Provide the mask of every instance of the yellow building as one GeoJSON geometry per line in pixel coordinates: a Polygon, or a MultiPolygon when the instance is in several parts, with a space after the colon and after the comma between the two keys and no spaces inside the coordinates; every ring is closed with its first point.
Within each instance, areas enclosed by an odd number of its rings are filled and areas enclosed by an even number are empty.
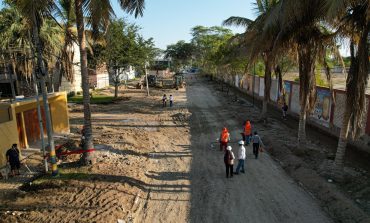
{"type": "MultiPolygon", "coordinates": [[[[12,144],[17,143],[19,148],[26,149],[33,144],[40,140],[40,129],[37,111],[37,105],[35,97],[12,103],[0,103],[0,167],[4,166],[6,162],[5,154],[12,144]]],[[[67,102],[67,97],[65,92],[59,92],[57,93],[49,94],[48,98],[52,122],[52,125],[54,133],[69,133],[69,124],[67,102]]],[[[43,106],[42,97],[40,97],[40,103],[42,112],[43,126],[43,130],[46,137],[45,116],[43,106]]]]}

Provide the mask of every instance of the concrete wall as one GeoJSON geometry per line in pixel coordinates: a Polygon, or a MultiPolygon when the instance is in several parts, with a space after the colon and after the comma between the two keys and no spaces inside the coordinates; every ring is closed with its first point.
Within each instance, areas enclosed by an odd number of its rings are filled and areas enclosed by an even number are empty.
{"type": "Polygon", "coordinates": [[[270,98],[272,101],[276,102],[278,98],[278,81],[276,79],[272,79],[271,83],[270,98]]]}
{"type": "MultiPolygon", "coordinates": [[[[256,76],[254,76],[254,93],[258,95],[259,94],[259,90],[260,78],[256,76]]],[[[253,83],[252,84],[253,86],[253,83]]]]}
{"type": "Polygon", "coordinates": [[[291,102],[290,109],[289,110],[294,113],[299,114],[300,110],[299,94],[300,88],[298,84],[292,84],[292,89],[291,102]]]}
{"type": "MultiPolygon", "coordinates": [[[[330,133],[338,136],[342,123],[345,106],[346,95],[344,91],[340,90],[334,90],[335,100],[335,104],[332,100],[330,89],[319,87],[317,89],[317,100],[313,111],[308,118],[308,123],[316,125],[330,133]]],[[[284,85],[286,92],[286,101],[289,107],[289,113],[298,117],[300,112],[299,91],[300,88],[298,83],[290,81],[284,81],[284,85]]],[[[367,95],[366,104],[366,110],[363,119],[362,137],[354,142],[352,143],[366,151],[370,152],[370,95],[367,95]]],[[[261,97],[264,97],[264,78],[262,77],[253,76],[249,75],[248,77],[243,77],[243,91],[246,88],[252,89],[253,84],[254,86],[254,93],[261,97]]],[[[274,79],[272,81],[270,95],[272,104],[280,108],[281,105],[277,102],[279,96],[278,85],[278,81],[274,79]]],[[[252,90],[246,92],[251,95],[252,94],[252,90]]]]}
{"type": "Polygon", "coordinates": [[[258,95],[259,97],[263,97],[264,96],[264,92],[265,88],[264,78],[261,77],[259,83],[259,91],[258,95]]]}

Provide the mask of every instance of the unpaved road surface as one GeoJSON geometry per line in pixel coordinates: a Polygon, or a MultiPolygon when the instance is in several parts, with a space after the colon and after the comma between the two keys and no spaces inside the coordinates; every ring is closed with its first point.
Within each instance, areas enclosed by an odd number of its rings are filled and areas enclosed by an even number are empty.
{"type": "MultiPolygon", "coordinates": [[[[80,167],[67,164],[61,168],[63,173],[61,179],[38,181],[37,186],[32,185],[21,191],[6,194],[0,185],[0,191],[4,192],[0,199],[0,222],[116,222],[121,219],[127,222],[290,222],[332,222],[322,210],[314,198],[287,176],[282,168],[266,153],[261,154],[258,160],[252,158],[251,147],[247,147],[246,173],[226,179],[223,161],[223,153],[218,150],[218,144],[210,145],[216,141],[223,126],[227,126],[231,131],[232,142],[239,141],[242,125],[240,118],[256,118],[260,110],[229,101],[220,95],[207,81],[188,75],[188,85],[186,89],[174,90],[153,90],[149,99],[141,90],[124,90],[127,99],[112,105],[92,106],[95,142],[97,151],[97,164],[92,167],[80,167]],[[160,99],[163,93],[175,95],[175,104],[173,108],[161,108],[160,99]]],[[[71,106],[71,132],[77,132],[82,123],[82,106],[71,106]]],[[[232,144],[234,153],[237,153],[237,144],[232,144]]],[[[263,135],[267,129],[256,129],[263,135]]],[[[284,133],[276,132],[276,136],[284,137],[284,133]]]]}
{"type": "MultiPolygon", "coordinates": [[[[190,175],[191,187],[191,208],[189,218],[190,222],[331,222],[313,198],[306,192],[294,183],[274,161],[266,154],[261,154],[258,160],[252,158],[252,146],[247,147],[246,174],[237,175],[232,178],[226,179],[223,161],[223,153],[218,150],[218,145],[211,150],[211,143],[218,137],[223,126],[228,127],[231,132],[231,141],[239,141],[242,123],[236,121],[236,117],[241,115],[246,118],[253,118],[251,113],[248,109],[221,99],[215,92],[215,88],[210,88],[202,81],[193,80],[187,89],[188,107],[192,114],[190,122],[191,130],[191,149],[193,156],[190,175]]],[[[237,144],[232,144],[234,153],[237,153],[237,144]]]]}

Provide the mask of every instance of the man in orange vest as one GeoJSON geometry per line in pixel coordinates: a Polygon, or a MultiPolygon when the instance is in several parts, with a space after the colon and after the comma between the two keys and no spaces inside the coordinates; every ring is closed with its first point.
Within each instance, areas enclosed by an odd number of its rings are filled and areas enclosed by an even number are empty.
{"type": "Polygon", "coordinates": [[[220,151],[226,151],[226,149],[228,145],[228,143],[230,139],[230,135],[226,127],[224,127],[221,133],[219,141],[220,143],[220,151]]]}
{"type": "Polygon", "coordinates": [[[250,138],[252,134],[252,128],[251,124],[249,120],[248,119],[245,123],[244,128],[244,132],[245,144],[248,145],[249,145],[250,141],[250,138]]]}

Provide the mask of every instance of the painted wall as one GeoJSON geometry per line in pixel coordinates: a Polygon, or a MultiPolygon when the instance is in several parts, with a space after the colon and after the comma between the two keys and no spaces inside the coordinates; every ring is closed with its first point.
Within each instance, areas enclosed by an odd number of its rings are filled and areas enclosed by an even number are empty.
{"type": "Polygon", "coordinates": [[[316,101],[314,109],[310,116],[311,120],[317,123],[326,127],[329,127],[330,122],[331,108],[331,103],[332,105],[331,98],[331,94],[329,89],[321,88],[317,88],[316,91],[317,96],[316,97],[316,101]]]}
{"type": "MultiPolygon", "coordinates": [[[[254,76],[254,92],[255,94],[259,94],[259,88],[260,78],[256,76],[254,76]]],[[[253,86],[253,83],[252,84],[253,86]]]]}
{"type": "Polygon", "coordinates": [[[259,86],[259,91],[258,95],[261,97],[264,97],[264,93],[265,87],[264,78],[260,77],[259,86]]]}
{"type": "Polygon", "coordinates": [[[14,106],[9,104],[0,104],[0,110],[2,111],[6,110],[7,111],[9,110],[11,116],[11,120],[5,122],[1,122],[0,125],[0,168],[6,164],[6,159],[5,155],[7,150],[13,145],[11,144],[17,143],[17,145],[19,140],[18,138],[17,125],[15,115],[14,106]]]}
{"type": "MultiPolygon", "coordinates": [[[[11,108],[12,120],[7,122],[0,123],[0,168],[6,164],[5,157],[6,150],[14,143],[19,144],[19,141],[17,125],[16,114],[21,114],[24,112],[38,108],[35,99],[28,99],[23,101],[19,101],[12,104],[0,104],[0,111],[2,107],[5,109],[10,106],[11,108]]],[[[54,132],[62,134],[69,132],[69,123],[68,114],[67,99],[66,92],[60,92],[48,95],[53,128],[54,132]]],[[[40,103],[42,103],[42,99],[40,96],[40,103]]],[[[27,123],[24,124],[27,125],[27,123]]]]}
{"type": "Polygon", "coordinates": [[[292,84],[292,89],[291,102],[290,111],[295,112],[293,113],[299,114],[300,110],[299,95],[299,89],[300,89],[298,84],[292,84]]]}
{"type": "Polygon", "coordinates": [[[272,79],[271,83],[270,98],[272,101],[276,102],[278,98],[278,81],[276,79],[272,79]]]}
{"type": "MultiPolygon", "coordinates": [[[[313,111],[308,118],[308,123],[313,123],[321,127],[328,132],[338,135],[341,127],[345,106],[345,92],[342,90],[334,89],[335,99],[335,104],[333,103],[330,90],[328,88],[318,87],[317,90],[317,100],[313,111]]],[[[286,94],[286,98],[285,99],[289,107],[289,112],[294,115],[299,116],[300,110],[299,93],[300,87],[298,83],[290,81],[284,81],[284,86],[286,94]]],[[[366,95],[366,109],[362,122],[363,122],[362,135],[359,139],[351,143],[370,153],[370,95],[366,95]]],[[[252,87],[254,84],[254,93],[261,97],[264,97],[264,78],[250,75],[248,75],[243,77],[243,84],[242,86],[243,90],[250,89],[247,93],[252,95],[252,87]],[[252,82],[254,77],[254,83],[252,82]]],[[[270,93],[272,104],[279,107],[282,105],[277,102],[279,96],[278,87],[278,81],[273,78],[271,88],[271,93],[270,93]]]]}

